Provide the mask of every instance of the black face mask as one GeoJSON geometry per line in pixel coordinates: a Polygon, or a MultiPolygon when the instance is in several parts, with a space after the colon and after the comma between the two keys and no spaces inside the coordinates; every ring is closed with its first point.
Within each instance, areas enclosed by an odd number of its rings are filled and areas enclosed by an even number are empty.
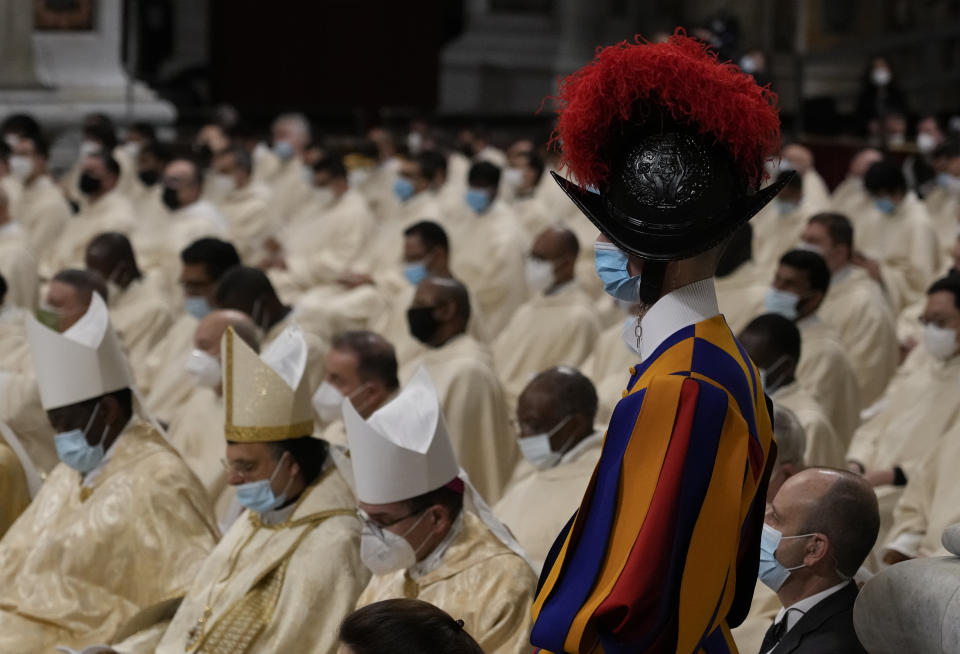
{"type": "Polygon", "coordinates": [[[437,331],[439,323],[433,315],[435,307],[410,307],[407,312],[408,325],[411,335],[419,341],[425,344],[429,345],[437,331]]]}
{"type": "Polygon", "coordinates": [[[138,172],[138,177],[145,186],[151,187],[159,181],[159,173],[155,170],[148,170],[142,170],[138,172]]]}
{"type": "Polygon", "coordinates": [[[172,211],[177,210],[181,205],[177,189],[170,187],[164,187],[161,198],[162,201],[165,206],[172,211]]]}
{"type": "Polygon", "coordinates": [[[102,188],[102,180],[99,179],[92,176],[88,173],[85,172],[80,175],[78,186],[81,193],[85,195],[92,195],[98,193],[102,188]]]}

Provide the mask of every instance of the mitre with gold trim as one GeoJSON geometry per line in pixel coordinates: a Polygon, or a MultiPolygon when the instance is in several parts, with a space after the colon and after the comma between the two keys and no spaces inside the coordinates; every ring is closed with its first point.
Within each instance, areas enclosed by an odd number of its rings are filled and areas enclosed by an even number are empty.
{"type": "Polygon", "coordinates": [[[313,412],[307,370],[307,346],[299,325],[290,325],[259,356],[229,326],[224,334],[221,345],[224,396],[225,400],[225,438],[232,442],[271,442],[311,435],[314,429],[313,412]]]}

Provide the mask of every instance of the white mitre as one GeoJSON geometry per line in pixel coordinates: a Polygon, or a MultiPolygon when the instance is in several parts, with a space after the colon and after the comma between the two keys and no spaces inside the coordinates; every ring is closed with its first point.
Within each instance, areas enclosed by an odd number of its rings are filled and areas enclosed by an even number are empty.
{"type": "Polygon", "coordinates": [[[355,480],[355,492],[359,501],[369,504],[387,504],[413,498],[446,486],[456,479],[462,480],[464,489],[464,509],[477,515],[492,533],[509,548],[529,562],[523,550],[506,527],[494,516],[492,511],[470,482],[468,476],[457,464],[435,387],[426,369],[421,366],[398,396],[364,420],[357,412],[349,398],[343,399],[342,408],[355,480]]]}
{"type": "Polygon", "coordinates": [[[93,292],[88,310],[75,324],[60,334],[42,324],[31,315],[27,318],[26,331],[33,358],[42,405],[45,411],[71,405],[126,388],[136,388],[133,376],[119,339],[111,325],[106,305],[98,293],[93,292]]]}
{"type": "Polygon", "coordinates": [[[386,504],[413,498],[442,487],[458,477],[460,473],[441,411],[435,388],[426,370],[421,367],[402,391],[392,400],[373,413],[367,421],[361,417],[347,398],[342,405],[358,499],[368,504],[386,504]]]}
{"type": "Polygon", "coordinates": [[[278,336],[260,356],[236,335],[232,327],[228,327],[222,338],[221,345],[225,407],[225,437],[230,442],[268,442],[310,436],[314,427],[309,377],[306,373],[308,350],[300,326],[290,325],[278,336]]]}

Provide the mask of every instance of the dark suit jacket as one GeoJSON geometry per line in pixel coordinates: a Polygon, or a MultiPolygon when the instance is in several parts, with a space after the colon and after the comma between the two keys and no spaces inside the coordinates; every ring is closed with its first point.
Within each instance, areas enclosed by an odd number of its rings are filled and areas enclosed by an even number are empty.
{"type": "Polygon", "coordinates": [[[816,605],[800,619],[771,652],[771,654],[867,654],[858,639],[853,627],[853,607],[858,594],[856,583],[850,582],[847,586],[830,596],[816,605]]]}

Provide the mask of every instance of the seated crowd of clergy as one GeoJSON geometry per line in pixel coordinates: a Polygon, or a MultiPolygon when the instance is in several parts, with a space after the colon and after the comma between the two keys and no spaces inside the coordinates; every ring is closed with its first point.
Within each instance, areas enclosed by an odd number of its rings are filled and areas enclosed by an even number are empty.
{"type": "MultiPolygon", "coordinates": [[[[131,126],[120,144],[115,126],[102,115],[86,118],[76,164],[54,180],[44,133],[32,118],[18,114],[2,123],[0,170],[0,651],[29,653],[99,645],[117,654],[241,651],[375,652],[400,633],[431,642],[438,652],[529,653],[530,609],[547,552],[578,506],[600,456],[605,426],[641,358],[635,308],[611,299],[593,270],[596,231],[547,174],[555,162],[528,139],[499,150],[482,131],[463,131],[454,144],[418,122],[406,139],[378,127],[361,139],[315,136],[303,115],[283,114],[263,142],[217,124],[203,126],[185,153],[158,141],[150,124],[131,126]]],[[[782,543],[763,552],[751,616],[733,633],[742,652],[780,651],[799,615],[825,598],[852,603],[851,583],[908,559],[946,554],[939,536],[960,518],[951,457],[960,451],[960,144],[944,137],[926,157],[936,177],[912,187],[900,164],[872,149],[856,154],[846,180],[831,194],[804,147],[787,144],[770,177],[796,172],[779,197],[733,236],[714,281],[720,311],[759,370],[774,409],[778,454],[768,491],[766,524],[782,543]]]]}

